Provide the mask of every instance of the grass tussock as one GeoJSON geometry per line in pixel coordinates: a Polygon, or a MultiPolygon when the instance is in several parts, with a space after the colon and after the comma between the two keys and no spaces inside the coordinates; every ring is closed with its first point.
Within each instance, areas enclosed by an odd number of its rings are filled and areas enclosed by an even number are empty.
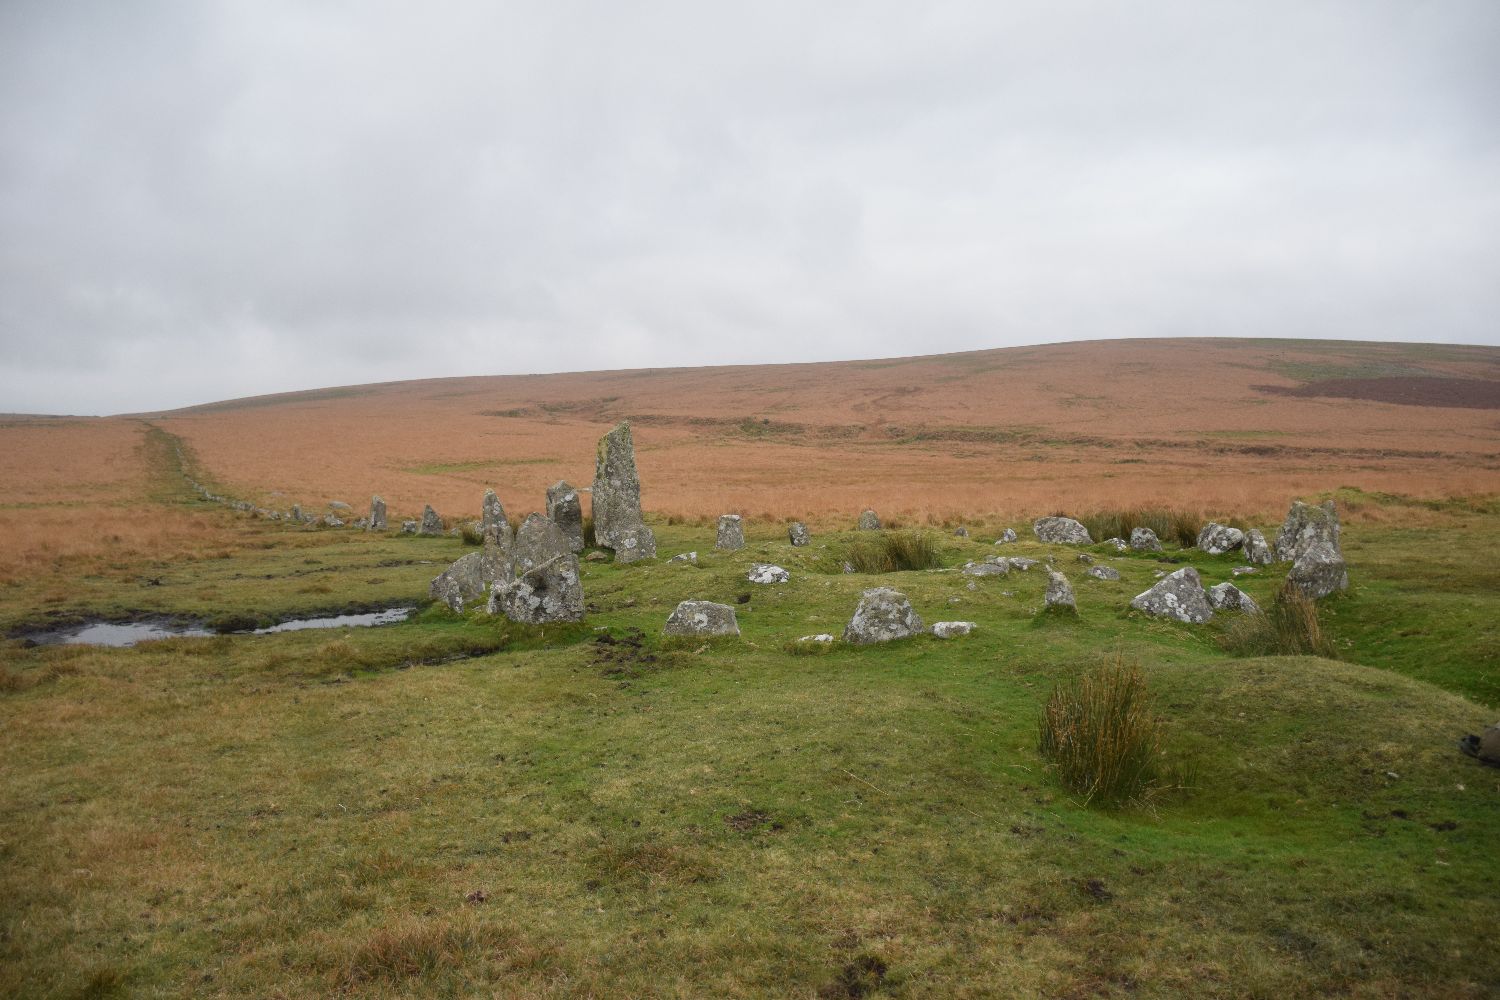
{"type": "Polygon", "coordinates": [[[1144,675],[1137,664],[1118,657],[1056,687],[1042,713],[1038,751],[1051,764],[1063,784],[1088,802],[1111,807],[1141,800],[1164,783],[1162,721],[1154,711],[1144,675]]]}
{"type": "Polygon", "coordinates": [[[941,560],[936,541],[932,535],[923,531],[906,530],[870,533],[852,543],[843,558],[859,573],[875,574],[940,568],[941,560]]]}
{"type": "Polygon", "coordinates": [[[511,928],[481,921],[475,917],[463,916],[454,918],[406,919],[375,930],[354,946],[333,957],[324,971],[338,987],[349,989],[378,983],[395,984],[482,965],[525,966],[537,964],[538,952],[523,936],[511,928]]]}
{"type": "Polygon", "coordinates": [[[466,546],[482,546],[484,541],[483,533],[479,529],[479,525],[472,523],[464,523],[460,529],[460,536],[462,543],[466,546]]]}
{"type": "Polygon", "coordinates": [[[1220,638],[1222,647],[1238,656],[1309,655],[1333,659],[1338,657],[1335,645],[1323,629],[1317,602],[1307,596],[1296,586],[1283,583],[1268,606],[1260,612],[1237,616],[1220,638]]]}
{"type": "Polygon", "coordinates": [[[1128,540],[1133,529],[1143,527],[1152,530],[1162,542],[1174,542],[1184,547],[1194,547],[1204,520],[1198,513],[1179,509],[1159,508],[1131,508],[1101,511],[1079,518],[1096,542],[1115,537],[1128,540]]]}

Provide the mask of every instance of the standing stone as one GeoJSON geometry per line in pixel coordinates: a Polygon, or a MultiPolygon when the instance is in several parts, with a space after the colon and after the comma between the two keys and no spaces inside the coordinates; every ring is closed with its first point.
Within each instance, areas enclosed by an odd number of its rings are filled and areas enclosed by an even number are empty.
{"type": "Polygon", "coordinates": [[[918,634],[923,630],[923,622],[905,595],[893,589],[883,587],[865,590],[853,616],[843,634],[843,639],[848,642],[861,645],[885,642],[918,634]]]}
{"type": "Polygon", "coordinates": [[[690,601],[680,602],[668,619],[662,633],[667,636],[707,637],[712,636],[740,636],[735,609],[731,606],[705,601],[690,601]]]}
{"type": "Polygon", "coordinates": [[[1240,548],[1244,541],[1244,533],[1238,529],[1222,525],[1211,521],[1201,529],[1197,538],[1197,547],[1209,555],[1223,554],[1240,548]]]}
{"type": "Polygon", "coordinates": [[[1038,519],[1033,526],[1036,537],[1043,542],[1062,544],[1092,544],[1092,539],[1086,527],[1075,519],[1059,516],[1051,516],[1038,519]]]}
{"type": "Polygon", "coordinates": [[[508,552],[513,542],[513,532],[502,503],[493,489],[486,489],[482,499],[482,511],[479,526],[479,533],[487,546],[494,546],[499,553],[508,552]]]}
{"type": "Polygon", "coordinates": [[[1256,602],[1247,594],[1230,582],[1224,582],[1209,588],[1206,592],[1209,603],[1214,608],[1220,610],[1234,610],[1253,614],[1260,610],[1256,602]]]}
{"type": "Polygon", "coordinates": [[[1185,567],[1166,576],[1147,591],[1140,594],[1131,601],[1131,607],[1154,617],[1169,617],[1183,622],[1200,623],[1210,620],[1214,615],[1196,568],[1185,567]]]}
{"type": "Polygon", "coordinates": [[[1348,587],[1347,566],[1340,550],[1336,523],[1311,521],[1303,527],[1295,546],[1295,559],[1286,579],[1308,597],[1317,600],[1348,587]]]}
{"type": "Polygon", "coordinates": [[[1006,544],[1016,542],[1018,538],[1017,534],[1013,528],[1007,527],[997,540],[995,544],[1006,544]]]}
{"type": "Polygon", "coordinates": [[[1296,557],[1297,542],[1307,524],[1316,523],[1331,527],[1334,545],[1338,545],[1339,523],[1333,501],[1329,500],[1318,506],[1310,505],[1298,500],[1294,500],[1276,538],[1275,553],[1277,561],[1293,561],[1296,557]]]}
{"type": "Polygon", "coordinates": [[[741,515],[735,514],[724,514],[719,517],[718,522],[715,549],[722,551],[735,551],[743,548],[745,544],[741,515]]]}
{"type": "Polygon", "coordinates": [[[881,530],[881,522],[876,512],[867,509],[860,514],[857,525],[857,530],[881,530]]]}
{"type": "Polygon", "coordinates": [[[1274,560],[1274,554],[1263,534],[1259,529],[1250,529],[1245,536],[1243,547],[1246,560],[1253,565],[1270,565],[1274,560]]]}
{"type": "Polygon", "coordinates": [[[1157,535],[1152,529],[1145,527],[1134,527],[1131,532],[1129,543],[1131,549],[1135,551],[1152,552],[1162,551],[1162,545],[1157,535]]]}
{"type": "Polygon", "coordinates": [[[557,525],[541,514],[532,513],[516,534],[502,577],[495,582],[489,602],[490,613],[501,613],[514,622],[533,624],[580,621],[584,615],[584,599],[578,557],[569,546],[568,540],[557,525]]]}
{"type": "Polygon", "coordinates": [[[592,511],[596,541],[600,546],[614,549],[617,562],[627,563],[657,555],[654,535],[642,518],[639,481],[629,423],[623,422],[599,440],[596,456],[596,467],[592,490],[592,511]]]}
{"type": "Polygon", "coordinates": [[[546,491],[546,514],[563,532],[574,552],[582,552],[585,544],[582,517],[581,501],[576,490],[564,480],[560,480],[546,491]]]}
{"type": "Polygon", "coordinates": [[[790,544],[795,547],[800,547],[807,546],[810,542],[810,535],[809,530],[805,523],[798,521],[791,524],[788,530],[788,535],[790,544]]]}
{"type": "Polygon", "coordinates": [[[471,552],[462,556],[431,581],[429,588],[430,596],[446,605],[455,613],[460,613],[467,602],[484,597],[487,581],[484,577],[484,557],[482,552],[471,552]]]}
{"type": "Polygon", "coordinates": [[[1076,611],[1076,603],[1073,590],[1067,578],[1062,574],[1054,570],[1048,570],[1048,581],[1044,598],[1045,606],[1048,610],[1067,611],[1076,611]]]}
{"type": "Polygon", "coordinates": [[[443,525],[441,519],[430,505],[425,505],[417,533],[421,535],[443,535],[443,525]]]}
{"type": "Polygon", "coordinates": [[[370,513],[367,529],[373,531],[387,531],[387,512],[385,500],[378,495],[373,495],[371,501],[370,513]]]}

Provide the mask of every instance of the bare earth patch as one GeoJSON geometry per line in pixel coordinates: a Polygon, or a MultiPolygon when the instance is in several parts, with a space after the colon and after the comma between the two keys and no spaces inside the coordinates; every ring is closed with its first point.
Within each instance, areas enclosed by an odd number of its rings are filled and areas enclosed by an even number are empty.
{"type": "Polygon", "coordinates": [[[1500,409],[1500,381],[1466,378],[1451,378],[1409,376],[1397,377],[1323,379],[1297,387],[1255,386],[1258,391],[1281,396],[1301,398],[1335,397],[1414,406],[1474,409],[1500,409]]]}

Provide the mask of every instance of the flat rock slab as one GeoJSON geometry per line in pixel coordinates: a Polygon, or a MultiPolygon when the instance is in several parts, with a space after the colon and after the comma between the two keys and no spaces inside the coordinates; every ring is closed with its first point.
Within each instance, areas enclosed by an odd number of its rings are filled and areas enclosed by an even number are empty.
{"type": "Polygon", "coordinates": [[[663,635],[701,637],[724,636],[740,636],[740,632],[734,608],[730,606],[706,601],[689,601],[679,603],[667,620],[663,630],[663,635]]]}
{"type": "Polygon", "coordinates": [[[962,574],[972,576],[1003,576],[1009,573],[1009,565],[1004,560],[997,562],[968,562],[961,570],[962,574]]]}
{"type": "Polygon", "coordinates": [[[754,564],[747,575],[747,580],[752,583],[763,584],[776,584],[789,582],[790,573],[784,568],[771,564],[754,564]]]}
{"type": "Polygon", "coordinates": [[[975,622],[961,621],[935,622],[931,627],[932,634],[938,638],[947,639],[965,637],[971,634],[977,626],[975,622]]]}
{"type": "Polygon", "coordinates": [[[1111,567],[1103,565],[1094,565],[1087,571],[1087,575],[1096,579],[1108,581],[1117,581],[1121,579],[1119,571],[1111,567]]]}

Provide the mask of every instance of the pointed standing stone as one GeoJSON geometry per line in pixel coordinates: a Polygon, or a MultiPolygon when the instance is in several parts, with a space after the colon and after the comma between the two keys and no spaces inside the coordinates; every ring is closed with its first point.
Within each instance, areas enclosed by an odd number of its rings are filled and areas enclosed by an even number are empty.
{"type": "Polygon", "coordinates": [[[857,530],[881,530],[881,523],[879,518],[875,511],[871,510],[864,510],[860,516],[857,525],[857,530]]]}
{"type": "Polygon", "coordinates": [[[443,530],[442,520],[430,505],[424,505],[424,508],[417,534],[422,535],[443,535],[443,530]]]}
{"type": "Polygon", "coordinates": [[[639,481],[629,423],[622,422],[600,440],[596,455],[596,468],[592,491],[592,510],[596,540],[600,546],[614,549],[617,562],[626,563],[656,556],[655,536],[642,519],[639,481]]]}
{"type": "Polygon", "coordinates": [[[508,551],[513,540],[513,532],[502,504],[495,492],[491,489],[486,489],[482,501],[482,511],[479,532],[487,544],[492,543],[503,551],[508,551]]]}
{"type": "Polygon", "coordinates": [[[581,505],[577,491],[563,479],[547,489],[546,500],[547,516],[558,526],[568,540],[573,552],[582,552],[585,547],[581,505]]]}
{"type": "Polygon", "coordinates": [[[494,583],[489,604],[490,613],[500,612],[514,622],[533,624],[580,621],[584,615],[584,598],[577,555],[571,551],[566,537],[554,522],[539,513],[532,513],[516,534],[508,563],[501,578],[494,583]]]}

